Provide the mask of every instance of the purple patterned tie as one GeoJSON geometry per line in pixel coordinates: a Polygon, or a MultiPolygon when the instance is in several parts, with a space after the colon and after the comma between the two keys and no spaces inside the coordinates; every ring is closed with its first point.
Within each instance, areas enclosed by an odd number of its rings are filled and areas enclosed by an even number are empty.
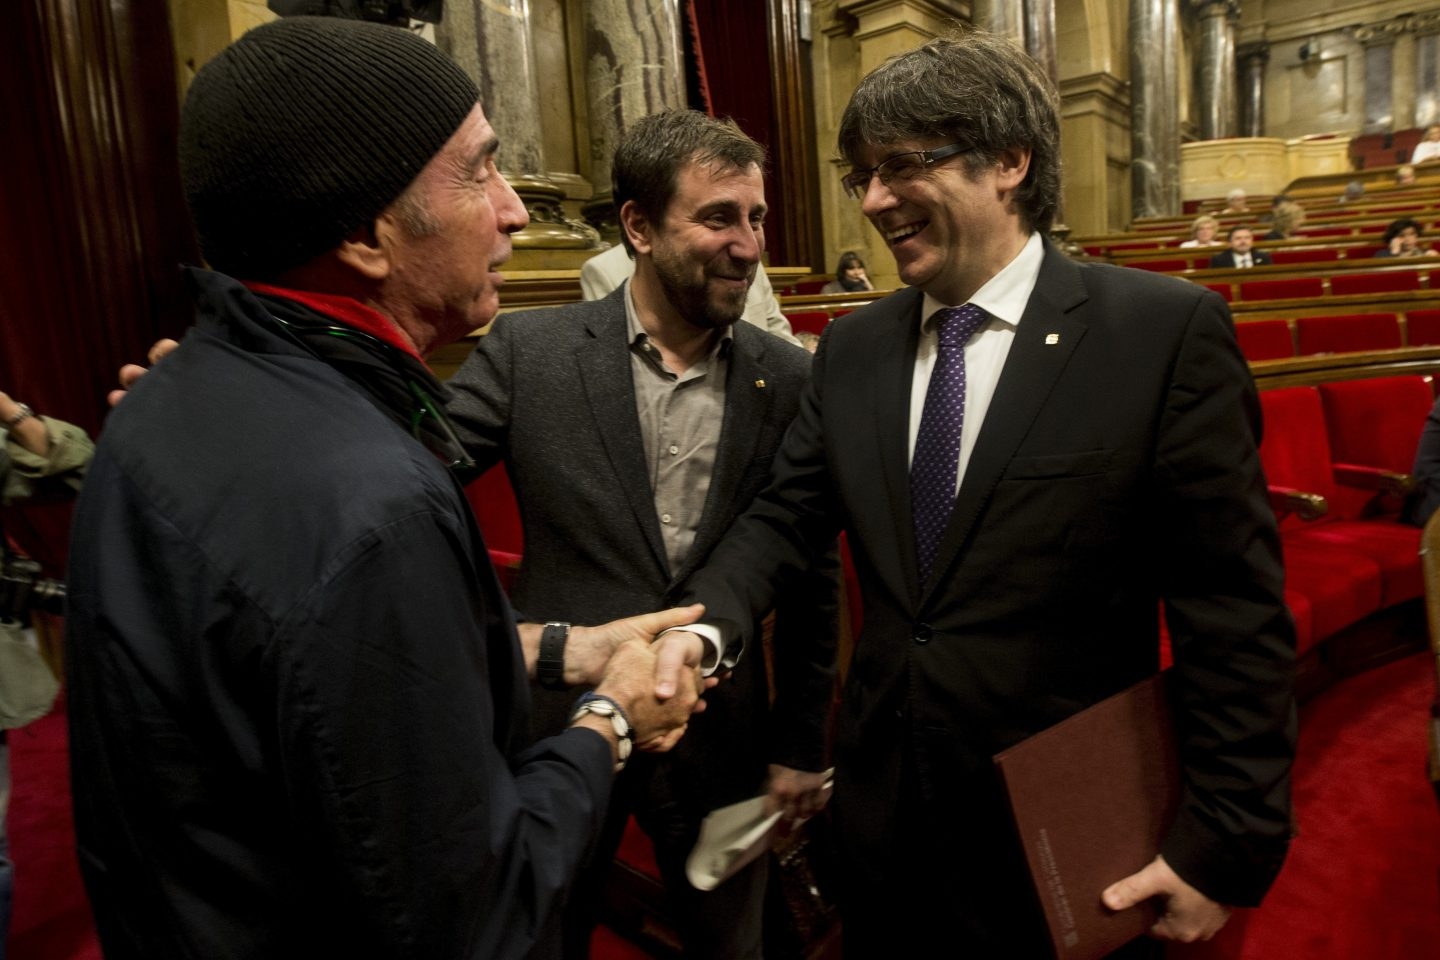
{"type": "Polygon", "coordinates": [[[986,312],[968,303],[962,307],[942,309],[934,315],[938,339],[937,354],[928,387],[912,460],[910,477],[917,557],[922,582],[928,578],[954,503],[966,390],[964,346],[977,329],[988,320],[986,312]]]}

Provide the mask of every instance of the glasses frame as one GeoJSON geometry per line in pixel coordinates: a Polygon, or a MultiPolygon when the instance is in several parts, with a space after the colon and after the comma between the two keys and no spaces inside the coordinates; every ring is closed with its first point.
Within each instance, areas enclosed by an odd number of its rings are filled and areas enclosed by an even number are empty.
{"type": "Polygon", "coordinates": [[[878,175],[882,184],[887,185],[891,182],[892,176],[887,174],[885,168],[901,160],[918,157],[920,169],[927,168],[940,161],[959,154],[973,151],[976,147],[958,142],[954,142],[931,150],[909,151],[892,156],[871,168],[862,170],[853,170],[841,177],[842,187],[848,196],[858,200],[863,199],[872,179],[878,175]]]}

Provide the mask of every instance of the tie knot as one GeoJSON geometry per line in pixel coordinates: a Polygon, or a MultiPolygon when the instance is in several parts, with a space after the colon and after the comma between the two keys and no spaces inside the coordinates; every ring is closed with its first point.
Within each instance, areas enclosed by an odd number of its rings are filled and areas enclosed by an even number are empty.
{"type": "Polygon", "coordinates": [[[987,314],[980,308],[972,304],[966,304],[959,307],[944,308],[936,312],[935,316],[938,341],[942,347],[962,347],[982,324],[988,319],[987,314]]]}

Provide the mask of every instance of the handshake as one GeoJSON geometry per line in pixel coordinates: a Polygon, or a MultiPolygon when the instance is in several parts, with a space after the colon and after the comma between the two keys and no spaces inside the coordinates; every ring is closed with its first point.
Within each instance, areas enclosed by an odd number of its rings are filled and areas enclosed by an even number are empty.
{"type": "MultiPolygon", "coordinates": [[[[718,683],[717,677],[705,677],[701,668],[708,646],[697,633],[674,631],[656,639],[663,631],[695,622],[704,612],[700,604],[626,618],[595,627],[572,626],[565,645],[563,679],[568,684],[595,686],[595,693],[609,698],[621,707],[630,723],[636,748],[659,753],[670,749],[683,737],[690,715],[704,710],[703,692],[718,683]]],[[[536,664],[542,627],[539,623],[520,624],[520,636],[528,665],[536,664]]],[[[581,723],[605,733],[604,725],[581,723]]]]}

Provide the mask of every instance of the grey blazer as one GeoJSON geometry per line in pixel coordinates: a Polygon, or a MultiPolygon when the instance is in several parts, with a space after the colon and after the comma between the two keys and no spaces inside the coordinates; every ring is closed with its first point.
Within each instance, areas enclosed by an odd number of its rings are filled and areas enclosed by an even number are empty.
{"type": "MultiPolygon", "coordinates": [[[[636,408],[622,288],[601,300],[501,316],[452,380],[448,411],[466,448],[483,468],[503,459],[516,492],[525,533],[524,558],[512,599],[526,619],[597,623],[673,605],[679,584],[702,562],[730,524],[768,482],[774,453],[795,413],[810,370],[811,355],[746,323],[734,324],[723,426],[711,484],[693,548],[680,570],[669,569],[653,499],[636,408]]],[[[760,785],[766,760],[813,771],[824,767],[824,727],[833,694],[836,571],[832,560],[807,576],[777,604],[774,640],[777,697],[771,710],[763,658],[758,648],[742,659],[731,678],[707,695],[708,709],[696,717],[669,765],[693,768],[688,785],[711,808],[746,797],[760,785]]]]}

